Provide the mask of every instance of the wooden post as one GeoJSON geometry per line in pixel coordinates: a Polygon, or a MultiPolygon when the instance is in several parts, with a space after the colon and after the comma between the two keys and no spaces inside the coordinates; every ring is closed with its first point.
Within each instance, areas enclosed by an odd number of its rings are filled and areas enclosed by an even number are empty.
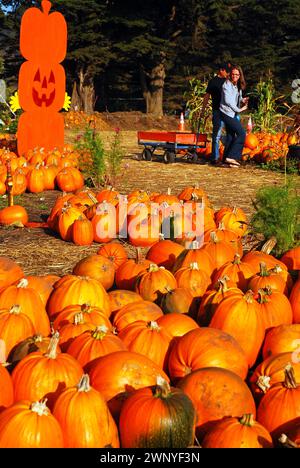
{"type": "Polygon", "coordinates": [[[13,194],[12,192],[13,188],[13,180],[11,168],[11,163],[9,160],[7,163],[7,177],[6,184],[8,196],[8,206],[10,207],[14,205],[13,194]]]}

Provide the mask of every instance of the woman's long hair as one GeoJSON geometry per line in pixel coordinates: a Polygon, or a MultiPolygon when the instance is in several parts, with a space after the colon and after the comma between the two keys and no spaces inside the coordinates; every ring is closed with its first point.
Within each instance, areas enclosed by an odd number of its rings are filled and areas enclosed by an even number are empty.
{"type": "Polygon", "coordinates": [[[230,71],[230,75],[234,69],[238,70],[240,74],[240,77],[237,83],[237,85],[238,89],[244,91],[246,88],[246,83],[242,69],[239,65],[232,65],[230,71]]]}

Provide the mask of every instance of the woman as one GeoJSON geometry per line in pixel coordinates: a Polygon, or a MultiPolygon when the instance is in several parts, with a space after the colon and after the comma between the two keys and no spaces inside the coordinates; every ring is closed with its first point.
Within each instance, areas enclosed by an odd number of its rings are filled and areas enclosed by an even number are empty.
{"type": "Polygon", "coordinates": [[[223,85],[222,90],[220,109],[221,118],[225,124],[226,132],[227,133],[224,154],[225,162],[234,167],[240,166],[240,162],[242,155],[246,133],[242,126],[239,118],[235,118],[240,115],[238,114],[247,109],[248,98],[243,98],[242,92],[245,88],[245,82],[243,73],[240,67],[233,65],[231,69],[229,77],[223,85]]]}

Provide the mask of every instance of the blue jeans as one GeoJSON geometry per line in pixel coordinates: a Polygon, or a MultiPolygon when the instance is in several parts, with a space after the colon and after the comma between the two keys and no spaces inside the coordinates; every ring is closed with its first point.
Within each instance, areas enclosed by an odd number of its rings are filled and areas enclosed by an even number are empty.
{"type": "Polygon", "coordinates": [[[216,162],[219,158],[219,145],[222,134],[222,131],[225,126],[224,122],[221,119],[221,112],[218,110],[213,110],[212,119],[213,126],[212,141],[212,151],[211,160],[216,162]]]}
{"type": "Polygon", "coordinates": [[[221,117],[225,124],[226,132],[227,135],[224,153],[224,158],[228,158],[235,159],[239,161],[242,157],[242,153],[245,141],[246,133],[240,121],[236,118],[232,118],[221,112],[221,117]]]}

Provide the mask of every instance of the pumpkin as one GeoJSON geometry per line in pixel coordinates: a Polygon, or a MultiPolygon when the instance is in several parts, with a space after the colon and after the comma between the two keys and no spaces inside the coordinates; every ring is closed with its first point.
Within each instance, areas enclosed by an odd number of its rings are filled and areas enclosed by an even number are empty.
{"type": "Polygon", "coordinates": [[[105,245],[104,245],[98,250],[97,254],[105,257],[109,259],[114,265],[116,270],[125,262],[128,260],[126,251],[122,244],[116,242],[112,242],[105,245]]]}
{"type": "Polygon", "coordinates": [[[246,414],[241,417],[229,417],[217,422],[214,426],[205,436],[202,442],[202,448],[218,448],[222,449],[227,448],[251,448],[255,449],[260,448],[273,448],[273,442],[270,433],[260,424],[254,420],[254,416],[251,414],[246,414]]]}
{"type": "MultiPolygon", "coordinates": [[[[29,354],[38,351],[42,353],[46,353],[49,347],[50,342],[51,338],[49,337],[45,337],[39,334],[31,336],[22,341],[13,348],[9,354],[8,359],[9,364],[10,362],[10,371],[16,366],[19,361],[29,354]]],[[[57,346],[57,351],[60,352],[59,346],[57,346]]]]}
{"type": "Polygon", "coordinates": [[[128,325],[120,331],[118,335],[128,349],[130,351],[139,353],[148,357],[161,368],[166,368],[167,362],[166,364],[167,353],[172,337],[163,327],[158,326],[157,322],[153,321],[147,322],[143,320],[136,321],[128,325]]]}
{"type": "Polygon", "coordinates": [[[9,258],[7,257],[0,257],[0,291],[6,287],[10,285],[23,278],[24,274],[22,268],[15,262],[9,258]]]}
{"type": "Polygon", "coordinates": [[[279,266],[284,270],[287,272],[287,268],[285,264],[273,256],[262,251],[251,251],[247,253],[242,257],[242,261],[252,265],[256,272],[259,272],[260,268],[260,263],[263,262],[265,263],[268,269],[275,268],[273,267],[279,266]]]}
{"type": "Polygon", "coordinates": [[[280,260],[286,265],[289,271],[296,270],[300,270],[300,247],[296,247],[288,251],[282,256],[280,260]]]}
{"type": "Polygon", "coordinates": [[[250,368],[253,366],[257,358],[265,336],[265,326],[258,305],[253,296],[252,291],[248,291],[245,295],[233,294],[224,299],[217,307],[209,326],[215,328],[222,330],[236,339],[246,354],[250,368]]]}
{"type": "Polygon", "coordinates": [[[118,351],[94,360],[89,371],[91,385],[103,395],[114,417],[118,418],[123,401],[127,397],[129,393],[137,389],[157,384],[156,383],[158,375],[168,381],[167,375],[152,361],[147,357],[137,353],[128,351],[118,351]]]}
{"type": "Polygon", "coordinates": [[[142,272],[145,272],[151,263],[149,260],[141,260],[141,253],[140,248],[136,248],[136,259],[129,259],[122,264],[116,271],[115,279],[116,285],[118,289],[130,290],[134,290],[137,276],[142,272]]]}
{"type": "Polygon", "coordinates": [[[248,372],[248,364],[246,355],[237,341],[231,336],[219,330],[211,328],[198,328],[190,331],[176,341],[170,353],[168,362],[169,374],[172,381],[176,382],[180,379],[198,369],[208,367],[218,367],[230,370],[238,375],[244,380],[248,372]]]}
{"type": "Polygon", "coordinates": [[[244,145],[248,148],[252,150],[253,150],[259,145],[259,141],[256,135],[257,134],[252,133],[248,133],[246,136],[244,145]]]}
{"type": "Polygon", "coordinates": [[[237,254],[239,254],[242,258],[243,252],[243,246],[242,241],[241,239],[237,233],[231,230],[225,228],[223,223],[219,223],[219,224],[218,228],[214,227],[209,230],[205,230],[204,237],[204,242],[209,242],[210,238],[211,232],[215,232],[219,240],[225,241],[226,242],[233,246],[237,254]]]}
{"type": "Polygon", "coordinates": [[[112,316],[114,316],[116,312],[126,305],[131,303],[134,302],[139,302],[143,301],[142,297],[138,294],[132,291],[122,290],[120,290],[116,289],[118,290],[113,290],[108,293],[109,298],[110,302],[110,305],[112,316]]]}
{"type": "Polygon", "coordinates": [[[49,299],[47,306],[47,311],[51,319],[54,319],[61,310],[70,305],[80,305],[87,304],[91,306],[98,307],[102,310],[105,315],[110,316],[110,305],[108,296],[104,288],[100,283],[100,282],[92,278],[80,277],[73,275],[65,275],[55,284],[54,289],[49,299]]]}
{"type": "Polygon", "coordinates": [[[180,253],[184,250],[184,247],[170,240],[160,240],[160,241],[151,246],[147,253],[146,258],[147,259],[156,264],[165,268],[170,271],[172,271],[175,262],[180,253]]]}
{"type": "Polygon", "coordinates": [[[84,179],[82,174],[77,168],[73,167],[66,167],[57,173],[55,181],[57,185],[60,190],[67,193],[77,191],[75,190],[81,189],[84,185],[84,179]]]}
{"type": "Polygon", "coordinates": [[[186,376],[179,381],[177,385],[180,388],[190,397],[197,411],[196,432],[200,442],[204,434],[212,427],[212,423],[227,416],[236,417],[240,417],[244,414],[249,413],[256,416],[256,409],[254,400],[248,387],[244,381],[236,374],[230,370],[214,367],[206,367],[208,368],[199,369],[186,376]]]}
{"type": "Polygon", "coordinates": [[[202,248],[209,254],[212,259],[215,268],[214,272],[221,267],[226,263],[234,260],[235,253],[235,247],[225,241],[220,240],[217,236],[215,232],[212,232],[210,236],[210,241],[204,243],[202,248]]]}
{"type": "Polygon", "coordinates": [[[93,231],[93,227],[90,221],[81,215],[78,219],[76,219],[72,225],[72,232],[71,237],[74,244],[80,246],[91,245],[93,242],[93,238],[94,236],[93,231]]]}
{"type": "Polygon", "coordinates": [[[83,372],[83,370],[79,363],[69,354],[57,352],[57,347],[59,340],[59,334],[55,333],[51,339],[48,350],[45,354],[38,351],[28,355],[19,362],[12,372],[12,379],[14,387],[14,393],[15,401],[24,400],[36,401],[44,398],[48,398],[49,409],[52,409],[55,401],[60,393],[67,387],[74,385],[78,382],[83,372]]]}
{"type": "Polygon", "coordinates": [[[57,281],[61,278],[60,277],[55,275],[47,275],[43,276],[26,276],[26,278],[25,278],[28,282],[28,287],[36,290],[38,293],[44,305],[46,306],[48,300],[52,291],[53,291],[53,287],[56,281],[57,281]]]}
{"type": "Polygon", "coordinates": [[[135,291],[141,295],[144,300],[153,302],[161,299],[162,295],[166,292],[167,288],[172,289],[177,288],[177,283],[175,278],[172,273],[165,269],[154,264],[150,264],[149,268],[145,272],[141,272],[137,277],[135,287],[135,291]]]}
{"type": "Polygon", "coordinates": [[[12,380],[10,375],[8,371],[0,361],[0,384],[1,388],[0,397],[0,414],[6,408],[12,405],[14,401],[14,392],[12,380]]]}
{"type": "Polygon", "coordinates": [[[187,267],[193,263],[197,263],[200,269],[206,271],[210,275],[211,275],[215,267],[214,263],[209,253],[206,252],[203,248],[199,249],[199,243],[196,241],[191,244],[192,249],[185,249],[177,258],[174,265],[173,270],[173,274],[179,269],[183,267],[187,267]]]}
{"type": "Polygon", "coordinates": [[[206,193],[203,189],[196,186],[188,186],[181,191],[178,196],[178,199],[184,201],[184,202],[191,201],[197,201],[202,200],[200,201],[205,202],[205,205],[209,206],[210,204],[206,193]]]}
{"type": "Polygon", "coordinates": [[[82,218],[82,214],[80,210],[68,204],[61,209],[61,213],[62,214],[58,215],[57,228],[58,232],[63,240],[68,241],[72,241],[73,224],[77,219],[82,218]]]}
{"type": "Polygon", "coordinates": [[[241,208],[233,207],[232,208],[228,207],[223,207],[215,213],[215,220],[217,224],[222,223],[225,228],[234,232],[239,236],[237,237],[242,237],[246,234],[247,230],[247,216],[241,208]]]}
{"type": "Polygon", "coordinates": [[[66,352],[69,345],[73,342],[74,338],[81,335],[83,333],[88,330],[94,330],[94,324],[88,321],[87,314],[83,315],[82,312],[74,315],[73,321],[61,326],[59,331],[60,337],[60,346],[62,351],[66,352]]]}
{"type": "Polygon", "coordinates": [[[263,321],[266,330],[273,327],[285,324],[291,324],[293,320],[293,314],[291,306],[289,301],[285,295],[268,287],[263,289],[259,289],[257,301],[259,305],[260,311],[263,321]]]}
{"type": "Polygon", "coordinates": [[[119,202],[119,199],[120,193],[113,188],[111,186],[110,188],[104,189],[97,193],[96,198],[99,203],[106,202],[106,203],[110,203],[116,206],[119,202]]]}
{"type": "Polygon", "coordinates": [[[190,317],[186,315],[182,314],[174,313],[170,313],[162,316],[157,319],[157,324],[162,327],[173,337],[179,337],[184,335],[190,331],[199,328],[198,324],[190,317]]]}
{"type": "Polygon", "coordinates": [[[121,444],[123,448],[184,448],[190,446],[194,440],[194,427],[196,416],[195,410],[190,398],[179,389],[172,387],[164,380],[159,377],[157,385],[140,389],[133,392],[125,402],[121,410],[119,425],[121,444]]]}
{"type": "Polygon", "coordinates": [[[263,395],[275,384],[279,382],[283,382],[285,379],[285,369],[288,364],[293,363],[293,367],[295,375],[295,380],[300,383],[300,362],[295,362],[293,358],[293,354],[290,352],[284,352],[270,357],[266,359],[256,367],[254,371],[249,380],[250,385],[253,394],[257,400],[260,400],[263,395]]]}
{"type": "Polygon", "coordinates": [[[30,288],[27,280],[23,278],[15,285],[8,286],[7,288],[0,293],[0,309],[9,309],[16,304],[20,306],[23,313],[27,315],[31,320],[36,332],[46,336],[50,334],[50,323],[43,303],[38,293],[35,289],[30,288]]]}
{"type": "Polygon", "coordinates": [[[29,218],[28,219],[28,214],[25,208],[19,205],[15,205],[13,206],[9,206],[0,210],[0,225],[11,225],[16,223],[20,223],[24,225],[28,222],[29,218]]]}
{"type": "Polygon", "coordinates": [[[109,290],[113,286],[115,274],[115,268],[113,262],[107,258],[103,256],[99,255],[91,255],[84,258],[77,263],[73,269],[73,274],[78,276],[87,277],[97,280],[101,283],[105,290],[109,290]]]}
{"type": "Polygon", "coordinates": [[[102,310],[101,308],[90,306],[86,304],[82,305],[71,305],[66,307],[58,314],[53,322],[53,326],[54,330],[61,330],[59,329],[68,323],[73,322],[75,315],[80,313],[85,317],[86,321],[98,326],[104,325],[111,329],[111,324],[106,314],[102,310]]]}
{"type": "Polygon", "coordinates": [[[6,359],[12,348],[20,342],[27,338],[35,333],[34,325],[31,320],[26,314],[22,313],[22,309],[19,305],[15,305],[8,309],[0,310],[0,339],[4,340],[6,347],[6,359]]]}
{"type": "Polygon", "coordinates": [[[31,169],[27,175],[27,188],[29,192],[34,193],[40,193],[44,191],[45,189],[45,168],[39,163],[32,169],[31,169]]]}
{"type": "Polygon", "coordinates": [[[242,291],[235,287],[230,287],[228,284],[229,277],[225,276],[217,281],[213,289],[208,289],[202,297],[199,308],[197,317],[197,321],[200,325],[205,326],[209,325],[216,310],[221,301],[227,297],[232,294],[240,294],[242,297],[242,291]]]}
{"type": "Polygon", "coordinates": [[[291,292],[289,299],[292,308],[293,314],[293,322],[296,323],[300,323],[300,276],[299,278],[295,283],[291,292]]]}
{"type": "Polygon", "coordinates": [[[205,292],[210,284],[211,281],[209,276],[205,271],[200,269],[197,262],[191,264],[187,267],[183,267],[177,270],[174,276],[176,280],[179,287],[188,289],[190,291],[194,298],[198,298],[202,296],[205,292]]]}
{"type": "Polygon", "coordinates": [[[139,320],[150,321],[156,321],[159,317],[163,316],[163,312],[159,306],[149,301],[140,301],[139,301],[128,304],[117,311],[113,316],[113,325],[116,329],[118,333],[128,325],[135,322],[139,320]]]}
{"type": "Polygon", "coordinates": [[[300,345],[300,324],[291,324],[289,325],[282,325],[269,329],[266,334],[262,351],[264,360],[265,359],[271,356],[275,356],[280,353],[291,352],[291,353],[299,351],[300,345]]]}
{"type": "Polygon", "coordinates": [[[278,270],[282,271],[280,267],[271,269],[268,270],[266,265],[263,261],[260,264],[260,269],[259,273],[254,274],[249,280],[248,284],[248,288],[257,293],[259,289],[266,287],[270,287],[272,289],[288,295],[288,287],[286,282],[283,277],[278,270]]]}
{"type": "Polygon", "coordinates": [[[61,427],[46,405],[47,399],[44,400],[31,402],[29,401],[18,401],[0,414],[0,448],[64,448],[63,433],[61,427]]]}
{"type": "Polygon", "coordinates": [[[77,360],[83,368],[85,368],[87,372],[89,364],[95,359],[114,352],[128,349],[121,339],[105,326],[101,325],[86,331],[74,338],[67,348],[67,352],[77,360]]]}
{"type": "Polygon", "coordinates": [[[64,446],[67,448],[103,448],[108,446],[114,448],[119,448],[119,440],[117,427],[110,413],[106,403],[102,395],[96,390],[90,386],[88,375],[83,375],[77,385],[67,388],[61,393],[56,402],[53,411],[54,416],[60,424],[64,437],[64,446]]]}
{"type": "Polygon", "coordinates": [[[195,315],[195,311],[194,298],[192,293],[189,289],[182,287],[178,287],[180,288],[171,289],[166,292],[162,297],[160,305],[165,315],[166,314],[175,313],[195,315]]]}
{"type": "MultiPolygon", "coordinates": [[[[150,247],[159,241],[160,225],[160,218],[159,213],[147,214],[143,217],[143,212],[141,213],[138,209],[136,213],[130,213],[128,216],[128,239],[130,244],[137,247],[150,247]]],[[[147,208],[145,205],[145,211],[147,208]]]]}
{"type": "Polygon", "coordinates": [[[257,411],[257,419],[271,434],[274,439],[284,432],[285,425],[295,420],[300,415],[300,386],[296,381],[293,368],[290,364],[286,366],[285,373],[285,378],[284,382],[277,383],[270,388],[260,401],[257,411]]]}
{"type": "Polygon", "coordinates": [[[279,439],[279,442],[284,445],[283,446],[283,447],[292,448],[299,448],[300,444],[300,417],[298,417],[290,423],[286,424],[284,428],[284,432],[279,439]]]}
{"type": "Polygon", "coordinates": [[[216,271],[212,278],[212,282],[215,283],[221,278],[225,276],[229,277],[232,285],[234,284],[238,288],[243,291],[245,291],[248,289],[252,289],[249,284],[249,280],[255,273],[254,269],[248,264],[241,261],[239,254],[235,254],[234,261],[226,263],[216,271]]]}

